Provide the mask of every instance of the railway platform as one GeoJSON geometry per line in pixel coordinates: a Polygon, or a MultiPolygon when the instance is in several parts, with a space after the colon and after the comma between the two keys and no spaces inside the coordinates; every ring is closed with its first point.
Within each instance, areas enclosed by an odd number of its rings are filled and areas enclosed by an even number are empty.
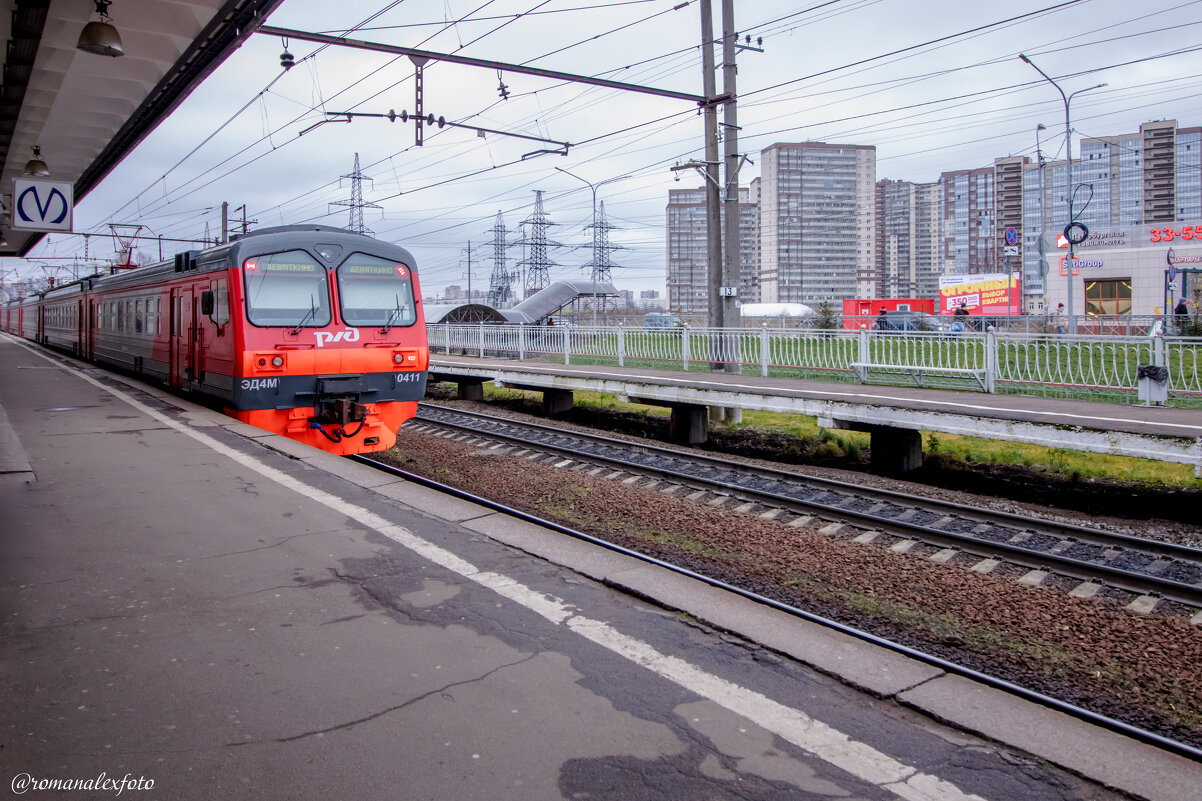
{"type": "Polygon", "coordinates": [[[709,407],[747,409],[814,417],[821,427],[870,432],[873,466],[885,472],[902,473],[922,465],[920,431],[1038,444],[1043,446],[1189,464],[1202,477],[1202,414],[1195,409],[1127,405],[1027,395],[984,394],[946,389],[853,384],[701,371],[686,372],[612,365],[564,364],[431,352],[429,380],[457,383],[461,399],[482,398],[482,382],[493,381],[495,386],[543,392],[543,412],[551,414],[571,409],[574,391],[610,392],[621,399],[671,407],[671,438],[694,445],[705,441],[709,407]]]}
{"type": "Polygon", "coordinates": [[[908,799],[1186,799],[1202,785],[1202,765],[620,555],[590,546],[250,427],[184,400],[0,335],[0,693],[0,765],[11,790],[33,800],[80,788],[88,798],[128,793],[135,798],[655,799],[800,798],[908,799]]]}

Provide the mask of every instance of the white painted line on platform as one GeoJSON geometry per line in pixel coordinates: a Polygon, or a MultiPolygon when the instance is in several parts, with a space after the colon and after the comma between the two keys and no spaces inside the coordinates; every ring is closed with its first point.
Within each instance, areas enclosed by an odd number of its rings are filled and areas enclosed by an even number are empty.
{"type": "Polygon", "coordinates": [[[477,569],[473,564],[370,511],[314,487],[145,406],[137,400],[70,367],[61,368],[113,395],[137,410],[268,479],[375,530],[422,557],[502,595],[558,625],[565,623],[570,630],[682,687],[712,701],[793,743],[798,747],[864,781],[886,789],[906,801],[985,801],[978,795],[966,793],[953,784],[897,760],[793,708],[781,704],[757,692],[719,678],[686,661],[662,654],[646,643],[618,632],[606,623],[574,614],[573,606],[556,597],[532,589],[507,576],[477,569]]]}

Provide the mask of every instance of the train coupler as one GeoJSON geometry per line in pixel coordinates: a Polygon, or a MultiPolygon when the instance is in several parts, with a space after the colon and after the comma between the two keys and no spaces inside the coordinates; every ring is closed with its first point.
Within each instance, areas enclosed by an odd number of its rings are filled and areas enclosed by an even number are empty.
{"type": "Polygon", "coordinates": [[[324,400],[319,403],[314,417],[309,420],[313,424],[328,424],[345,426],[350,423],[363,423],[368,417],[368,408],[364,405],[348,398],[337,398],[339,399],[324,400]]]}

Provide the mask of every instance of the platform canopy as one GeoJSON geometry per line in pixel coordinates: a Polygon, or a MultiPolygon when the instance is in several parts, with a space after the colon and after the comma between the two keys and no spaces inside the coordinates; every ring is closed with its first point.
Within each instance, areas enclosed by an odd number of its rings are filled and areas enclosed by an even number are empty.
{"type": "Polygon", "coordinates": [[[37,146],[50,174],[43,179],[72,184],[77,204],[214,69],[255,30],[283,0],[111,0],[106,10],[125,54],[116,58],[77,49],[86,24],[101,20],[94,0],[0,0],[0,40],[6,42],[0,98],[0,193],[3,197],[4,218],[0,228],[8,245],[0,245],[0,256],[24,256],[45,234],[11,229],[13,179],[22,178],[37,146]]]}

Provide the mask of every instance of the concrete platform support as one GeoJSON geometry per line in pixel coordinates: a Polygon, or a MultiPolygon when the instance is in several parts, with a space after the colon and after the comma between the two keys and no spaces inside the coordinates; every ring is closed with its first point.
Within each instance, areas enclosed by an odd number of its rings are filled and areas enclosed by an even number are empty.
{"type": "Polygon", "coordinates": [[[551,416],[564,413],[571,410],[574,404],[574,396],[572,390],[552,389],[548,388],[543,390],[542,410],[544,415],[551,416]]]}
{"type": "Polygon", "coordinates": [[[671,414],[669,424],[669,440],[678,444],[697,445],[705,442],[708,434],[708,420],[707,407],[698,405],[671,405],[671,414]]]}
{"type": "Polygon", "coordinates": [[[709,406],[709,416],[711,421],[717,424],[724,424],[734,426],[742,422],[742,408],[709,406]]]}
{"type": "Polygon", "coordinates": [[[916,430],[883,426],[865,426],[870,434],[870,461],[873,472],[888,474],[899,474],[909,472],[922,466],[923,460],[920,432],[916,430]]]}
{"type": "Polygon", "coordinates": [[[458,384],[458,389],[457,396],[459,400],[474,401],[482,401],[484,397],[482,381],[465,381],[461,380],[458,384]]]}

